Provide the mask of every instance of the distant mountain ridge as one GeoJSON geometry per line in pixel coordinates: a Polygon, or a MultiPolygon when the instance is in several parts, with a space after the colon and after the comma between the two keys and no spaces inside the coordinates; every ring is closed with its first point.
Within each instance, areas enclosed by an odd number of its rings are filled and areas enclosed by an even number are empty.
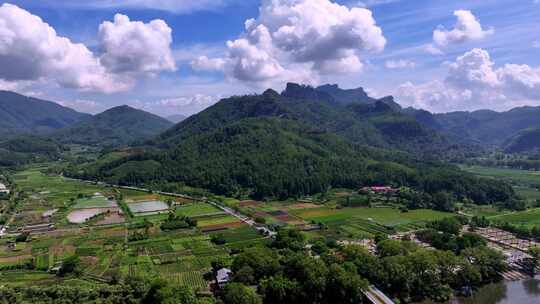
{"type": "Polygon", "coordinates": [[[91,145],[110,146],[126,145],[136,141],[143,141],[151,138],[166,130],[173,125],[170,121],[153,114],[124,105],[112,108],[102,113],[98,114],[72,126],[58,131],[52,137],[62,143],[75,143],[91,145]]]}
{"type": "Polygon", "coordinates": [[[25,96],[20,94],[8,91],[0,91],[0,135],[31,134],[46,134],[75,124],[92,116],[88,114],[81,113],[53,102],[25,96]]]}
{"type": "Polygon", "coordinates": [[[540,107],[519,107],[503,112],[497,112],[489,110],[482,110],[471,112],[455,112],[440,114],[433,114],[423,110],[410,109],[405,109],[404,112],[413,117],[425,126],[435,130],[451,138],[464,142],[474,143],[489,147],[496,147],[504,149],[510,140],[528,129],[536,129],[540,128],[540,107]]]}

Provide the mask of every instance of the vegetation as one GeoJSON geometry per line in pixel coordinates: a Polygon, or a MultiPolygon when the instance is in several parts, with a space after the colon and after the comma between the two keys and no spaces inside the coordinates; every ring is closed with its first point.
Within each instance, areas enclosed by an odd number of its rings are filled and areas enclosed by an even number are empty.
{"type": "Polygon", "coordinates": [[[172,123],[161,117],[139,110],[126,106],[121,106],[108,110],[60,131],[56,132],[52,137],[63,143],[72,143],[89,145],[112,146],[118,146],[128,144],[135,141],[145,140],[157,135],[172,126],[172,123]]]}

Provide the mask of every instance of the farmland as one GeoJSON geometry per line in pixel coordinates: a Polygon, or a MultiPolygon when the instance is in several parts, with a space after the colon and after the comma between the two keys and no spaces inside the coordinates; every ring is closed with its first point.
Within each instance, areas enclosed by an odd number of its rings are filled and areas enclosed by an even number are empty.
{"type": "Polygon", "coordinates": [[[522,226],[526,226],[531,228],[534,226],[540,226],[540,208],[536,208],[534,209],[530,209],[523,211],[519,212],[515,212],[499,215],[488,217],[491,220],[501,222],[507,222],[514,225],[522,226]]]}
{"type": "Polygon", "coordinates": [[[14,240],[14,236],[0,239],[0,269],[15,269],[0,276],[0,284],[14,284],[61,282],[62,279],[49,272],[59,262],[75,254],[80,258],[81,277],[82,281],[110,280],[117,276],[137,275],[152,278],[160,277],[176,284],[189,286],[196,290],[207,290],[208,282],[202,277],[210,268],[212,262],[219,260],[226,264],[230,262],[230,253],[233,248],[244,248],[264,243],[267,239],[255,230],[210,204],[203,202],[133,190],[117,189],[45,174],[46,165],[26,169],[14,175],[14,179],[25,199],[17,206],[23,211],[14,221],[11,231],[33,224],[50,223],[59,228],[30,235],[26,242],[18,242],[12,249],[8,244],[14,240]],[[193,217],[197,220],[197,227],[166,232],[160,230],[160,225],[172,210],[177,215],[193,217]],[[214,234],[223,234],[226,240],[222,245],[216,245],[210,241],[214,234]],[[136,234],[144,234],[143,239],[137,240],[129,237],[136,234]],[[130,211],[127,215],[120,211],[125,207],[130,211]],[[41,216],[48,213],[47,219],[41,216]]]}
{"type": "Polygon", "coordinates": [[[531,206],[533,204],[540,198],[540,172],[505,168],[498,168],[478,166],[461,166],[462,169],[479,176],[498,179],[506,181],[513,185],[515,192],[527,200],[531,206]]]}

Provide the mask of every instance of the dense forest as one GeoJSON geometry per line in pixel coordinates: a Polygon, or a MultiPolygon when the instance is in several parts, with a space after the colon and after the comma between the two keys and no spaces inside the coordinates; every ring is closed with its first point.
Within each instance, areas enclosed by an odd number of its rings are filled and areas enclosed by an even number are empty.
{"type": "Polygon", "coordinates": [[[479,204],[499,202],[512,206],[514,193],[511,187],[501,182],[473,177],[455,167],[435,161],[418,160],[409,150],[407,145],[393,139],[400,138],[395,132],[420,140],[430,132],[414,126],[420,135],[398,126],[382,128],[379,120],[385,121],[384,125],[394,124],[403,125],[402,117],[392,111],[379,117],[380,108],[390,111],[380,100],[370,104],[350,104],[343,108],[369,117],[371,124],[364,128],[365,121],[348,115],[344,121],[326,119],[330,114],[310,110],[311,101],[282,99],[276,92],[267,92],[260,96],[247,96],[224,100],[213,107],[188,119],[160,136],[151,147],[132,153],[128,156],[108,162],[103,161],[69,168],[67,174],[84,179],[103,180],[116,184],[137,185],[151,184],[157,186],[171,182],[208,189],[215,193],[236,196],[246,195],[259,199],[270,197],[282,199],[323,192],[332,187],[357,188],[363,186],[376,185],[409,186],[424,194],[423,200],[427,206],[442,210],[452,210],[454,201],[468,199],[479,204]],[[370,139],[360,138],[362,130],[387,142],[383,146],[393,145],[404,150],[377,147],[370,139]],[[289,108],[276,101],[289,103],[299,110],[295,112],[289,108]],[[372,133],[367,131],[379,125],[379,130],[372,133]],[[361,122],[352,125],[347,119],[361,122]],[[337,127],[341,121],[346,128],[337,127]],[[300,118],[294,113],[303,113],[300,118]]]}

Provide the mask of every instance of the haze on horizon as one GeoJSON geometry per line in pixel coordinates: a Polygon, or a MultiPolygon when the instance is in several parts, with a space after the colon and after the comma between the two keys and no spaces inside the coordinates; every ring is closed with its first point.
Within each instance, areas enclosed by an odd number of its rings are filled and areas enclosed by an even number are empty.
{"type": "Polygon", "coordinates": [[[485,109],[504,110],[523,105],[540,106],[540,33],[536,29],[540,23],[540,3],[536,0],[469,1],[345,0],[272,0],[251,1],[229,0],[211,1],[137,0],[42,1],[14,0],[0,3],[0,88],[58,102],[83,112],[96,113],[117,105],[125,104],[164,116],[175,114],[191,115],[230,95],[262,92],[267,88],[282,90],[286,82],[309,84],[337,83],[344,88],[364,87],[375,98],[393,94],[399,104],[436,112],[485,109]]]}

